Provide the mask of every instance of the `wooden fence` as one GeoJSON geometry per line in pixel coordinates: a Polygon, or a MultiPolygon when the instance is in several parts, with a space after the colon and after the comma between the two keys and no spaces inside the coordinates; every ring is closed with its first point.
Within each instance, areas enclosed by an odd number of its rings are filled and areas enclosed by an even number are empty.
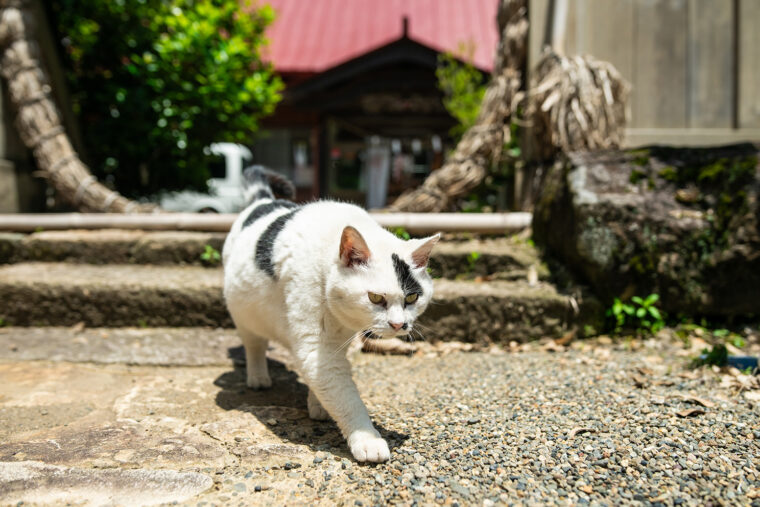
{"type": "MultiPolygon", "coordinates": [[[[627,145],[667,143],[690,145],[717,144],[760,139],[760,0],[568,0],[564,47],[566,55],[587,54],[612,62],[632,85],[627,145]]],[[[531,67],[537,60],[542,48],[549,0],[530,0],[531,34],[529,62],[531,67]]]]}

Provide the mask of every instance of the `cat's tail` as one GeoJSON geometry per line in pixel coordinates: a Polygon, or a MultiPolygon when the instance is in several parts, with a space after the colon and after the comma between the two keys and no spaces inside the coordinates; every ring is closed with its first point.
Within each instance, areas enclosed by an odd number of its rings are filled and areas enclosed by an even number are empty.
{"type": "Polygon", "coordinates": [[[244,194],[246,202],[249,204],[255,200],[267,198],[272,199],[276,196],[292,200],[295,196],[295,187],[286,177],[272,170],[260,165],[254,165],[245,169],[243,173],[244,183],[244,194]]]}

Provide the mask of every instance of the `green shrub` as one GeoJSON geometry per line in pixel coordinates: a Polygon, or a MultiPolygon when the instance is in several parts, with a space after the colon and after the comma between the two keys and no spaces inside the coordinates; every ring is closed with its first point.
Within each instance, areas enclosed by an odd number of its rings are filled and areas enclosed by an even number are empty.
{"type": "Polygon", "coordinates": [[[615,334],[618,334],[624,330],[632,330],[642,334],[655,334],[666,325],[661,311],[657,308],[656,304],[659,300],[659,294],[651,294],[643,299],[637,296],[632,297],[630,303],[624,303],[618,298],[614,299],[612,307],[607,310],[608,321],[611,323],[610,327],[615,334]]]}
{"type": "Polygon", "coordinates": [[[447,111],[458,121],[457,125],[450,130],[453,137],[460,137],[468,128],[474,124],[478,116],[486,87],[483,74],[469,63],[463,63],[450,53],[443,53],[438,56],[438,65],[436,71],[436,76],[438,80],[438,88],[444,93],[443,104],[447,111]]]}
{"type": "Polygon", "coordinates": [[[50,7],[64,55],[64,63],[74,111],[80,122],[85,144],[85,158],[96,176],[130,196],[144,195],[166,189],[190,188],[203,189],[210,175],[204,148],[213,142],[226,141],[249,143],[262,117],[272,112],[280,97],[281,81],[261,59],[265,28],[272,22],[274,14],[270,6],[252,7],[236,0],[52,0],[50,7]]]}
{"type": "Polygon", "coordinates": [[[221,259],[221,255],[219,251],[214,248],[213,246],[206,244],[204,248],[204,252],[201,253],[200,258],[203,263],[210,266],[213,266],[219,263],[221,259]]]}

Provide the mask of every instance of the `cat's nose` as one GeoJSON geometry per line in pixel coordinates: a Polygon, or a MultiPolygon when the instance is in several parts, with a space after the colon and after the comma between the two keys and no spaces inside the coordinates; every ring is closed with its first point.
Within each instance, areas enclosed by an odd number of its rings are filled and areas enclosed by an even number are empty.
{"type": "Polygon", "coordinates": [[[389,321],[388,323],[393,329],[397,331],[403,328],[404,329],[406,329],[407,326],[406,323],[397,322],[399,323],[389,321]]]}

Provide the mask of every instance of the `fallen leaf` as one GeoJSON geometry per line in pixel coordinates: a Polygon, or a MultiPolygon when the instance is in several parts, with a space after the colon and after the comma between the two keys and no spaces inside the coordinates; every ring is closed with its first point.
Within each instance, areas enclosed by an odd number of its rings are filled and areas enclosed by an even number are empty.
{"type": "Polygon", "coordinates": [[[683,418],[699,415],[705,414],[706,413],[703,409],[695,408],[691,408],[693,409],[689,409],[678,412],[675,414],[683,418]]]}
{"type": "Polygon", "coordinates": [[[680,378],[682,378],[690,380],[695,380],[699,378],[699,374],[696,372],[682,372],[677,375],[680,378]]]}
{"type": "Polygon", "coordinates": [[[566,348],[555,340],[551,340],[545,344],[541,347],[543,351],[552,352],[563,352],[566,348]]]}
{"type": "Polygon", "coordinates": [[[643,377],[636,375],[632,375],[632,379],[636,387],[641,388],[645,386],[647,382],[647,379],[643,377]]]}
{"type": "Polygon", "coordinates": [[[565,346],[569,344],[575,337],[577,333],[577,329],[572,329],[572,330],[566,333],[560,338],[556,339],[555,342],[560,345],[565,346]]]}
{"type": "Polygon", "coordinates": [[[678,394],[684,401],[695,403],[707,408],[713,408],[715,405],[715,403],[709,400],[691,395],[685,394],[678,394]]]}
{"type": "Polygon", "coordinates": [[[580,490],[588,494],[591,494],[593,491],[593,489],[591,485],[584,485],[579,487],[580,490]]]}
{"type": "Polygon", "coordinates": [[[595,429],[588,427],[578,427],[571,430],[568,435],[568,438],[574,438],[576,435],[584,433],[595,433],[596,431],[595,429]]]}
{"type": "Polygon", "coordinates": [[[648,368],[644,367],[638,367],[636,368],[639,373],[643,375],[654,375],[654,371],[648,368]]]}
{"type": "Polygon", "coordinates": [[[70,331],[74,333],[78,333],[84,330],[85,326],[85,322],[81,321],[70,327],[70,331]]]}
{"type": "Polygon", "coordinates": [[[391,338],[387,339],[377,340],[372,339],[364,341],[362,345],[362,351],[365,352],[382,354],[405,355],[414,353],[417,349],[414,343],[408,343],[396,338],[391,338]]]}

